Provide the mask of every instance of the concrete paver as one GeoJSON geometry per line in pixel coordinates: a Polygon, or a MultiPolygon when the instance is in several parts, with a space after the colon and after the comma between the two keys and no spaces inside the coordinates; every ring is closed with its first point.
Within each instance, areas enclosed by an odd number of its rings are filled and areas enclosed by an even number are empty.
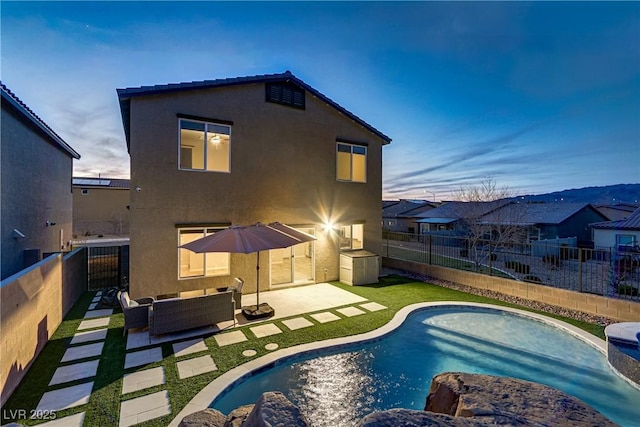
{"type": "Polygon", "coordinates": [[[202,338],[198,339],[180,342],[173,344],[173,350],[176,357],[179,357],[198,352],[207,351],[209,350],[202,338]]]}
{"type": "Polygon", "coordinates": [[[65,409],[88,403],[93,386],[93,382],[89,382],[44,393],[35,411],[46,411],[44,410],[55,411],[65,409]]]}
{"type": "Polygon", "coordinates": [[[312,326],[314,326],[314,323],[303,317],[298,317],[291,319],[282,321],[282,322],[285,326],[291,330],[295,330],[304,328],[312,326]]]}
{"type": "Polygon", "coordinates": [[[360,307],[372,312],[386,309],[387,307],[383,305],[376,302],[368,302],[370,303],[361,304],[360,307]]]}
{"type": "Polygon", "coordinates": [[[269,324],[265,324],[249,328],[252,332],[256,337],[256,338],[260,338],[273,335],[282,333],[282,330],[274,324],[270,323],[269,324]]]}
{"type": "Polygon", "coordinates": [[[179,378],[182,379],[212,371],[217,370],[217,367],[210,354],[202,356],[177,362],[178,374],[179,378]]]}
{"type": "Polygon", "coordinates": [[[149,349],[127,353],[125,357],[125,363],[124,368],[126,369],[130,368],[144,365],[149,364],[163,360],[162,351],[160,347],[156,347],[149,349]]]}
{"type": "Polygon", "coordinates": [[[171,413],[168,391],[164,390],[159,392],[125,401],[121,405],[119,427],[126,427],[166,415],[171,413]]]}
{"type": "Polygon", "coordinates": [[[113,309],[101,309],[97,310],[91,310],[87,311],[84,317],[84,319],[89,319],[93,318],[111,316],[113,313],[113,309]]]}
{"type": "Polygon", "coordinates": [[[238,330],[239,331],[234,331],[226,333],[215,335],[214,338],[217,343],[220,347],[232,344],[243,342],[248,340],[242,331],[238,330]]]}
{"type": "Polygon", "coordinates": [[[122,394],[126,394],[165,383],[165,374],[163,366],[135,372],[123,375],[122,394]]]}
{"type": "Polygon", "coordinates": [[[70,345],[85,343],[93,341],[98,341],[106,339],[106,334],[107,336],[108,329],[104,328],[106,329],[102,329],[80,332],[76,333],[72,339],[70,345]]]}
{"type": "Polygon", "coordinates": [[[95,328],[108,326],[110,320],[111,319],[107,317],[105,318],[100,318],[87,320],[83,320],[80,324],[78,328],[78,330],[94,329],[95,328]]]}
{"type": "Polygon", "coordinates": [[[104,344],[104,342],[99,342],[97,343],[89,344],[78,346],[68,348],[65,352],[60,362],[65,362],[87,358],[94,357],[101,355],[104,344]]]}
{"type": "Polygon", "coordinates": [[[338,312],[348,317],[351,317],[359,315],[365,314],[366,312],[356,307],[344,307],[346,308],[337,309],[338,312]]]}
{"type": "Polygon", "coordinates": [[[310,316],[320,323],[327,323],[333,321],[339,320],[342,319],[338,316],[330,312],[320,312],[322,313],[311,314],[310,316]]]}
{"type": "Polygon", "coordinates": [[[93,360],[91,361],[84,362],[63,366],[57,368],[49,384],[50,385],[54,385],[77,380],[96,376],[99,360],[93,360]]]}
{"type": "Polygon", "coordinates": [[[61,418],[56,419],[42,424],[38,424],[38,427],[82,427],[84,423],[85,411],[80,413],[61,418]]]}

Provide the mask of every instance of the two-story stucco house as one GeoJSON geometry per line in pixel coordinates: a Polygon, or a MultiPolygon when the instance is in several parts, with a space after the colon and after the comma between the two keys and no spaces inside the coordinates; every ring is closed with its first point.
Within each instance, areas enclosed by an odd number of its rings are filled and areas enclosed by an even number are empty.
{"type": "Polygon", "coordinates": [[[70,241],[72,237],[72,190],[71,186],[73,159],[79,159],[80,155],[72,148],[23,102],[3,84],[0,84],[2,110],[1,121],[1,223],[0,231],[1,249],[1,278],[5,279],[39,260],[48,253],[70,250],[70,241]]]}
{"type": "Polygon", "coordinates": [[[260,290],[284,285],[319,282],[339,279],[339,252],[358,249],[381,253],[382,147],[391,142],[390,138],[287,71],[286,73],[144,87],[117,89],[131,164],[130,229],[130,291],[133,297],[195,294],[230,284],[233,277],[245,278],[245,292],[256,292],[256,255],[216,253],[196,254],[178,246],[234,224],[281,222],[315,235],[317,240],[290,248],[269,251],[269,256],[260,255],[260,290]]]}

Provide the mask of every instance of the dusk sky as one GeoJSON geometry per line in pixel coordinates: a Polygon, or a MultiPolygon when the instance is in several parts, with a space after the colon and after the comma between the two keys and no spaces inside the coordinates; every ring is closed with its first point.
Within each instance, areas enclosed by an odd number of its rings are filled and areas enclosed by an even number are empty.
{"type": "Polygon", "coordinates": [[[289,71],[393,139],[383,150],[383,198],[452,199],[456,190],[490,177],[499,185],[511,187],[517,194],[537,194],[572,188],[640,182],[640,2],[486,2],[281,2],[1,2],[1,81],[83,157],[74,163],[74,175],[129,178],[129,162],[115,88],[285,72],[289,71]]]}

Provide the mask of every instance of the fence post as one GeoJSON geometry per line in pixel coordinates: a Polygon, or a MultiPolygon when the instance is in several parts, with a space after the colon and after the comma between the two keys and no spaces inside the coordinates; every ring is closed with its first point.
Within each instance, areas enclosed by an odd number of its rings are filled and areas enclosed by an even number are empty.
{"type": "Polygon", "coordinates": [[[578,291],[582,293],[582,258],[583,254],[582,253],[583,249],[582,248],[578,248],[578,291]]]}
{"type": "Polygon", "coordinates": [[[489,256],[489,276],[492,276],[492,251],[491,240],[488,240],[489,256]]]}
{"type": "Polygon", "coordinates": [[[432,265],[432,235],[430,234],[428,235],[429,247],[429,265],[432,265]]]}

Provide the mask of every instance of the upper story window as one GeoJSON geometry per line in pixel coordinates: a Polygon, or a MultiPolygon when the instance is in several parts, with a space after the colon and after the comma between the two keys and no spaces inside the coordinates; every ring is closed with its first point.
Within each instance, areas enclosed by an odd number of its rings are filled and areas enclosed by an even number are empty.
{"type": "Polygon", "coordinates": [[[340,238],[340,250],[354,250],[363,249],[364,228],[364,224],[351,224],[353,225],[340,226],[339,232],[340,238]]]}
{"type": "MultiPolygon", "coordinates": [[[[195,253],[186,249],[178,248],[179,272],[179,279],[202,277],[230,275],[230,253],[195,253]]],[[[178,235],[179,246],[183,245],[204,237],[222,229],[220,228],[183,228],[178,230],[178,235]]]]}
{"type": "Polygon", "coordinates": [[[183,119],[179,119],[180,135],[179,169],[184,170],[194,170],[220,172],[230,172],[230,159],[231,127],[226,125],[194,120],[183,119]]]}
{"type": "Polygon", "coordinates": [[[358,182],[365,183],[367,176],[366,166],[367,160],[367,148],[366,146],[337,142],[337,156],[336,160],[337,168],[337,180],[342,181],[358,182]]]}
{"type": "Polygon", "coordinates": [[[294,85],[286,83],[266,83],[266,101],[285,105],[301,109],[305,109],[305,90],[294,85]]]}

